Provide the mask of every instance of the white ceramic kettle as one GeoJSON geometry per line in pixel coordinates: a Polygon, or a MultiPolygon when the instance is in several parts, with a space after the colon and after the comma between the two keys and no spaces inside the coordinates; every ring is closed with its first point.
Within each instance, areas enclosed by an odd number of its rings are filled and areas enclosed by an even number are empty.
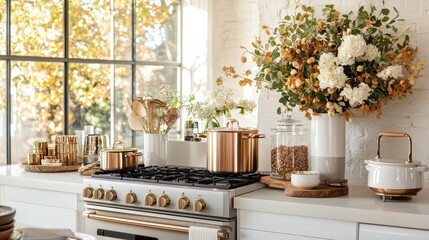
{"type": "Polygon", "coordinates": [[[366,169],[368,170],[368,187],[378,195],[387,196],[410,196],[415,195],[424,187],[424,172],[428,171],[428,166],[423,165],[419,162],[412,162],[412,141],[410,136],[406,133],[390,132],[385,133],[380,133],[377,140],[377,157],[373,160],[365,160],[366,169]],[[386,137],[407,137],[409,140],[409,148],[408,159],[398,163],[398,160],[392,159],[382,159],[380,155],[380,141],[383,136],[386,137]]]}

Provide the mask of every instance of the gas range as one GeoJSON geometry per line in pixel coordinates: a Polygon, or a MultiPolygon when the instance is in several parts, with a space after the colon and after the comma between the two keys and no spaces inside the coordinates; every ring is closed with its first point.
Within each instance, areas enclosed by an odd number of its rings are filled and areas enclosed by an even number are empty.
{"type": "Polygon", "coordinates": [[[260,175],[256,173],[244,174],[219,174],[211,173],[202,168],[198,168],[171,166],[162,167],[154,166],[145,167],[140,165],[137,169],[133,169],[120,172],[106,172],[102,171],[94,173],[91,178],[84,180],[83,200],[88,204],[95,204],[112,207],[142,210],[155,212],[172,213],[210,217],[232,218],[236,217],[236,212],[233,208],[233,197],[263,188],[265,186],[259,183],[260,175]]]}

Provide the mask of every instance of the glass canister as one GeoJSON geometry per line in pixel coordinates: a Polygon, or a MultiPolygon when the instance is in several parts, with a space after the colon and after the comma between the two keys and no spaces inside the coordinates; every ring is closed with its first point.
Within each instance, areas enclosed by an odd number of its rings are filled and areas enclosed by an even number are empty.
{"type": "Polygon", "coordinates": [[[304,171],[308,170],[309,154],[309,144],[307,130],[301,121],[292,119],[290,112],[286,112],[286,118],[278,119],[276,128],[271,128],[271,171],[270,176],[277,179],[290,180],[291,172],[296,171],[304,171]]]}

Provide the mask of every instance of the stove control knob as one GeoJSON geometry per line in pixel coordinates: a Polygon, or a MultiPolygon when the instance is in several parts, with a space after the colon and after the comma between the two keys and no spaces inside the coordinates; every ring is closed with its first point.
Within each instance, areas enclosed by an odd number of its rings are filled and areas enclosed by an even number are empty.
{"type": "Polygon", "coordinates": [[[93,198],[95,199],[102,200],[104,197],[104,190],[101,188],[99,188],[94,191],[94,195],[93,198]]]}
{"type": "Polygon", "coordinates": [[[129,204],[132,204],[137,202],[137,196],[134,192],[130,192],[126,194],[125,198],[125,202],[129,204]]]}
{"type": "Polygon", "coordinates": [[[111,189],[107,191],[106,190],[105,196],[105,200],[110,201],[115,201],[117,199],[117,195],[115,190],[111,189]]]}
{"type": "Polygon", "coordinates": [[[91,187],[88,187],[84,188],[84,189],[82,194],[84,198],[91,198],[93,197],[94,189],[91,187]]]}
{"type": "Polygon", "coordinates": [[[165,194],[161,195],[158,199],[158,207],[165,207],[169,206],[170,202],[170,198],[165,194]]]}
{"type": "Polygon", "coordinates": [[[149,193],[145,195],[144,201],[146,206],[155,206],[157,202],[156,196],[153,193],[149,193]]]}
{"type": "Polygon", "coordinates": [[[194,200],[193,207],[193,211],[201,212],[201,211],[205,210],[206,206],[206,205],[205,201],[201,198],[200,198],[195,201],[194,200]]]}
{"type": "Polygon", "coordinates": [[[190,202],[188,198],[186,196],[182,196],[181,199],[180,197],[177,204],[179,209],[186,209],[190,206],[190,202]]]}

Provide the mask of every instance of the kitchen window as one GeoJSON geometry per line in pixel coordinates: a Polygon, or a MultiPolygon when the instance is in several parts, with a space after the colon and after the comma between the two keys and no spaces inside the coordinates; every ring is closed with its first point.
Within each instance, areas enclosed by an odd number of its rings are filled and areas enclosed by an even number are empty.
{"type": "MultiPolygon", "coordinates": [[[[93,125],[104,133],[109,134],[111,139],[124,141],[126,145],[135,144],[137,134],[132,132],[128,125],[125,98],[140,95],[154,95],[161,85],[167,84],[177,91],[190,91],[196,88],[189,82],[182,84],[182,75],[186,74],[185,79],[190,79],[188,72],[183,66],[181,53],[184,46],[182,12],[198,5],[199,10],[208,10],[207,1],[193,0],[9,0],[0,2],[0,165],[19,163],[25,160],[26,154],[32,151],[32,141],[39,139],[46,139],[58,134],[74,134],[75,130],[83,129],[83,125],[93,125]]],[[[191,81],[207,81],[207,60],[199,71],[199,77],[191,81]]],[[[207,58],[207,47],[204,42],[205,49],[199,48],[200,53],[191,55],[196,57],[201,53],[203,58],[207,58]]],[[[207,90],[199,83],[199,90],[207,90]]],[[[202,29],[194,29],[196,33],[202,29]]]]}

